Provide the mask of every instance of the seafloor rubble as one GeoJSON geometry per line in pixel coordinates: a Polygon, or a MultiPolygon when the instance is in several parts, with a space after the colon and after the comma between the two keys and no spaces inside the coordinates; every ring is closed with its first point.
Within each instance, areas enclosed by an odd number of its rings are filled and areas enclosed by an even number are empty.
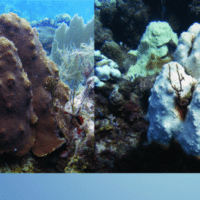
{"type": "MultiPolygon", "coordinates": [[[[123,77],[113,80],[109,80],[112,82],[106,82],[103,86],[95,88],[95,99],[94,97],[95,105],[95,171],[100,172],[126,172],[126,168],[130,167],[132,161],[127,164],[127,156],[131,156],[129,152],[135,150],[135,156],[133,153],[131,157],[138,156],[139,150],[146,142],[146,134],[148,127],[148,122],[144,119],[148,108],[148,97],[150,93],[150,90],[153,85],[156,75],[144,78],[138,77],[132,82],[125,77],[123,77]]],[[[135,165],[135,168],[132,168],[133,171],[137,171],[138,166],[135,165]]],[[[127,172],[132,170],[128,169],[127,172]]]]}

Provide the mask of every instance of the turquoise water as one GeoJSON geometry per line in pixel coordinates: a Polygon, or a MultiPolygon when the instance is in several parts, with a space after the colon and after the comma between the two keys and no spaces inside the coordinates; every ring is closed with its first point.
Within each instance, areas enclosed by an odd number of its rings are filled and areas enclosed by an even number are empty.
{"type": "Polygon", "coordinates": [[[0,2],[0,14],[11,12],[17,13],[20,17],[26,18],[29,22],[36,20],[36,21],[41,20],[47,17],[48,18],[55,19],[56,15],[57,15],[64,13],[68,13],[72,18],[74,14],[78,13],[78,15],[83,17],[85,23],[93,17],[94,13],[94,5],[93,0],[40,0],[11,0],[7,1],[3,0],[1,1],[0,2]]]}

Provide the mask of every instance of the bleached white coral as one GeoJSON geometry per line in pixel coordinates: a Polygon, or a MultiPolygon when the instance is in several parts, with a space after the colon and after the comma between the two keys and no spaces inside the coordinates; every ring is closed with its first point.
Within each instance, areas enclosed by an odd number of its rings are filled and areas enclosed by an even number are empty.
{"type": "Polygon", "coordinates": [[[191,26],[190,26],[187,32],[183,32],[180,37],[179,39],[177,48],[174,54],[174,60],[178,62],[186,69],[187,73],[188,73],[197,79],[200,78],[200,45],[199,47],[200,41],[200,25],[199,23],[195,23],[191,26]]]}
{"type": "Polygon", "coordinates": [[[161,74],[157,77],[154,85],[151,91],[151,95],[149,99],[149,103],[148,116],[150,125],[149,126],[147,138],[150,143],[154,141],[168,147],[172,140],[173,139],[177,140],[180,144],[185,152],[190,155],[200,157],[200,95],[200,83],[197,84],[196,79],[186,74],[184,68],[179,64],[175,62],[171,62],[164,65],[161,74]],[[181,110],[178,106],[176,100],[178,90],[181,98],[182,99],[188,97],[192,99],[189,105],[181,110]],[[184,120],[181,115],[182,115],[183,109],[186,109],[184,120]],[[195,93],[191,92],[193,87],[195,93]],[[181,86],[183,91],[180,91],[181,86]],[[184,79],[180,78],[183,77],[184,79]]]}

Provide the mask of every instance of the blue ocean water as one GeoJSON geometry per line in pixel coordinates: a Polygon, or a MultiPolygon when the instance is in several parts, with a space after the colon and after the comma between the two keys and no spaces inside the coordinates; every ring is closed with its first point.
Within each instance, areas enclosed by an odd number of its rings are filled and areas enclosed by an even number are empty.
{"type": "Polygon", "coordinates": [[[61,13],[66,13],[70,15],[73,18],[74,14],[78,13],[78,15],[83,17],[85,23],[93,17],[94,13],[94,1],[92,0],[11,0],[7,1],[5,0],[1,0],[0,3],[0,14],[12,12],[16,13],[21,17],[26,18],[29,22],[34,21],[43,20],[41,19],[48,18],[55,19],[56,15],[63,14],[61,13]]]}

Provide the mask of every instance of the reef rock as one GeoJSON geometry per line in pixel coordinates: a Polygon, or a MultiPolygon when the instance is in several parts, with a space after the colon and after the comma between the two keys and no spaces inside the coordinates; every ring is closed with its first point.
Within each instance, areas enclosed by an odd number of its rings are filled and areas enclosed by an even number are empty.
{"type": "MultiPolygon", "coordinates": [[[[4,108],[5,112],[1,112],[3,122],[0,124],[2,131],[9,129],[10,132],[16,129],[12,134],[7,134],[7,140],[10,144],[10,149],[18,149],[18,145],[21,149],[25,148],[27,153],[29,149],[33,145],[32,152],[36,155],[40,157],[48,154],[56,149],[65,143],[65,139],[59,137],[59,129],[56,122],[55,117],[57,114],[54,108],[53,101],[55,97],[51,90],[48,90],[48,84],[50,84],[49,79],[54,80],[55,85],[62,85],[59,80],[58,70],[52,60],[47,59],[45,51],[42,48],[36,29],[32,29],[28,22],[24,19],[20,19],[17,15],[13,13],[3,14],[0,17],[0,33],[1,41],[0,45],[4,47],[1,48],[0,66],[2,71],[5,62],[13,71],[4,75],[1,72],[1,77],[5,76],[5,79],[7,78],[7,84],[9,84],[16,89],[12,93],[11,89],[8,93],[4,91],[8,97],[14,99],[9,101],[5,106],[9,106],[12,108],[12,102],[16,104],[16,109],[12,110],[13,116],[17,116],[14,123],[12,118],[10,117],[6,119],[6,112],[11,112],[4,108]],[[37,122],[32,128],[35,133],[35,137],[29,128],[28,121],[36,122],[36,116],[32,119],[30,109],[31,111],[31,102],[35,113],[38,118],[37,122]],[[20,129],[19,126],[21,126],[21,130],[25,132],[26,138],[23,133],[19,136],[17,135],[20,129]],[[25,90],[23,85],[30,85],[28,79],[31,81],[31,86],[27,87],[27,91],[25,90]],[[29,87],[31,87],[33,92],[32,103],[31,101],[31,93],[29,87]],[[24,78],[20,78],[20,73],[16,73],[21,70],[24,78]],[[4,45],[3,41],[6,41],[10,45],[8,47],[4,45]],[[28,78],[24,74],[23,69],[27,73],[28,78]],[[12,144],[14,139],[17,146],[12,144]],[[23,112],[20,115],[20,106],[23,112]],[[33,146],[34,138],[36,139],[33,146]],[[21,104],[16,102],[21,101],[21,104]],[[2,126],[7,123],[7,125],[2,126]]],[[[62,87],[66,94],[61,94],[62,101],[66,102],[67,100],[68,87],[62,87]]],[[[1,146],[1,152],[6,151],[6,147],[1,146]]],[[[5,80],[1,80],[4,88],[5,80]]],[[[3,106],[2,101],[0,107],[4,107],[3,106]]]]}

